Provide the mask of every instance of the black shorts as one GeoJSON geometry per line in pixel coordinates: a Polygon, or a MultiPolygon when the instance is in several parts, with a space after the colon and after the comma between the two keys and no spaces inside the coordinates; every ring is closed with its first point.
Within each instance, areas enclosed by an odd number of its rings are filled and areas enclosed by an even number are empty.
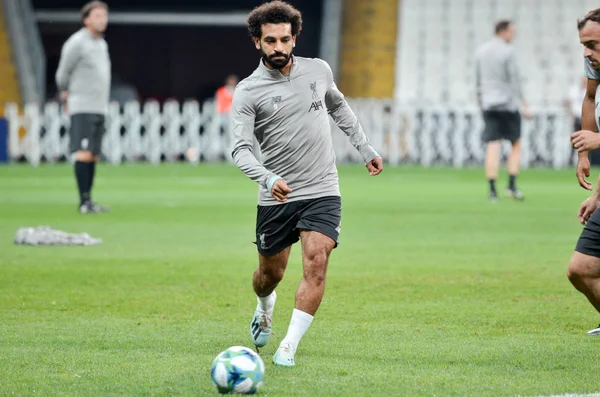
{"type": "Polygon", "coordinates": [[[70,149],[71,153],[78,151],[90,151],[92,154],[97,155],[101,154],[102,140],[105,130],[105,116],[100,114],[81,113],[71,115],[70,121],[71,123],[69,132],[70,144],[70,149]]]}
{"type": "Polygon", "coordinates": [[[341,224],[341,199],[338,195],[319,198],[295,201],[290,203],[257,207],[256,238],[255,244],[257,245],[259,253],[264,256],[270,256],[276,254],[295,243],[299,240],[300,230],[307,230],[316,231],[329,237],[335,241],[335,247],[337,247],[341,224]]]}
{"type": "Polygon", "coordinates": [[[600,210],[596,210],[589,219],[582,231],[582,232],[576,244],[575,251],[588,255],[600,258],[600,210]]]}
{"type": "Polygon", "coordinates": [[[521,135],[521,117],[519,112],[513,111],[487,110],[483,112],[483,117],[485,125],[482,138],[485,143],[501,140],[507,140],[513,143],[519,139],[521,135]]]}

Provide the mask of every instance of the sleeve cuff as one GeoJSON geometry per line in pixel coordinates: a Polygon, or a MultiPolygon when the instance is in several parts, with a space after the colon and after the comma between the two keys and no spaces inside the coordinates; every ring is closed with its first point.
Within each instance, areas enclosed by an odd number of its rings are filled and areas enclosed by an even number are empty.
{"type": "Polygon", "coordinates": [[[366,145],[361,151],[361,154],[364,160],[365,164],[369,163],[371,161],[375,158],[380,156],[376,150],[370,145],[366,145]]]}
{"type": "Polygon", "coordinates": [[[277,180],[282,179],[280,176],[276,175],[272,175],[266,179],[266,184],[265,186],[269,192],[271,192],[273,187],[273,186],[277,180]]]}

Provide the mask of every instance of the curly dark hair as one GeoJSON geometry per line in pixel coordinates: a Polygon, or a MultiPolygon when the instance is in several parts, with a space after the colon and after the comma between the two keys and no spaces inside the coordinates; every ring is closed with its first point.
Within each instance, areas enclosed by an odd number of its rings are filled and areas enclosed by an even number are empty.
{"type": "Polygon", "coordinates": [[[248,16],[247,20],[249,33],[254,38],[260,39],[262,36],[262,25],[267,24],[272,24],[287,23],[291,24],[292,35],[299,35],[302,29],[302,16],[300,11],[284,1],[276,0],[261,5],[252,10],[248,16]]]}
{"type": "Polygon", "coordinates": [[[581,30],[585,25],[588,21],[590,21],[595,22],[600,24],[600,8],[598,8],[587,13],[583,19],[579,20],[578,19],[577,27],[578,25],[578,30],[581,30]]]}

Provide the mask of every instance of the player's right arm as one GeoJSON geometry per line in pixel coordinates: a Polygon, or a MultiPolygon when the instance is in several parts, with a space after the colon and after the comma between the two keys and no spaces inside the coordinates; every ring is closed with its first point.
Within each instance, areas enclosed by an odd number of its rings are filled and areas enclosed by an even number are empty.
{"type": "Polygon", "coordinates": [[[481,68],[479,59],[476,56],[475,73],[476,87],[476,91],[477,103],[481,111],[482,109],[483,111],[482,92],[482,85],[481,68]]]}
{"type": "Polygon", "coordinates": [[[270,192],[276,200],[282,202],[287,200],[287,195],[292,191],[282,178],[266,169],[258,160],[253,153],[254,131],[256,112],[251,96],[244,85],[240,84],[236,89],[233,96],[231,113],[230,128],[234,135],[234,146],[232,152],[233,159],[237,167],[247,176],[252,180],[258,183],[270,192]]]}
{"type": "Polygon", "coordinates": [[[61,55],[55,77],[57,86],[60,92],[66,92],[68,89],[69,83],[72,73],[80,59],[81,55],[81,45],[77,40],[69,39],[64,44],[61,51],[61,55]]]}
{"type": "MultiPolygon", "coordinates": [[[[595,118],[595,99],[596,91],[600,82],[600,73],[593,69],[591,65],[587,59],[585,59],[585,75],[588,77],[586,91],[582,107],[582,130],[597,132],[598,129],[595,118]]],[[[578,164],[576,174],[580,186],[588,190],[592,189],[591,183],[584,178],[591,176],[590,175],[590,164],[587,150],[583,150],[578,152],[578,164]]]]}

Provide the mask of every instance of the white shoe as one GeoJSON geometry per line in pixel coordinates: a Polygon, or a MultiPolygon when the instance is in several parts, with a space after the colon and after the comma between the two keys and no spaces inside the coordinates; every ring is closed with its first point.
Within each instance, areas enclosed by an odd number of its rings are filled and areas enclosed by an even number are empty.
{"type": "Polygon", "coordinates": [[[266,345],[270,339],[272,327],[272,320],[276,298],[276,294],[273,290],[273,304],[270,310],[264,311],[262,310],[259,302],[253,316],[250,327],[250,334],[253,342],[256,347],[262,347],[266,345]]]}
{"type": "Polygon", "coordinates": [[[520,190],[516,188],[514,189],[506,188],[505,193],[506,195],[515,199],[515,200],[522,201],[525,199],[524,195],[520,190]]]}
{"type": "Polygon", "coordinates": [[[295,350],[293,346],[289,343],[285,343],[280,345],[273,358],[274,364],[282,366],[294,366],[295,364],[294,358],[295,354],[295,350]]]}
{"type": "Polygon", "coordinates": [[[587,332],[588,335],[595,336],[600,335],[600,324],[598,327],[587,332]]]}

